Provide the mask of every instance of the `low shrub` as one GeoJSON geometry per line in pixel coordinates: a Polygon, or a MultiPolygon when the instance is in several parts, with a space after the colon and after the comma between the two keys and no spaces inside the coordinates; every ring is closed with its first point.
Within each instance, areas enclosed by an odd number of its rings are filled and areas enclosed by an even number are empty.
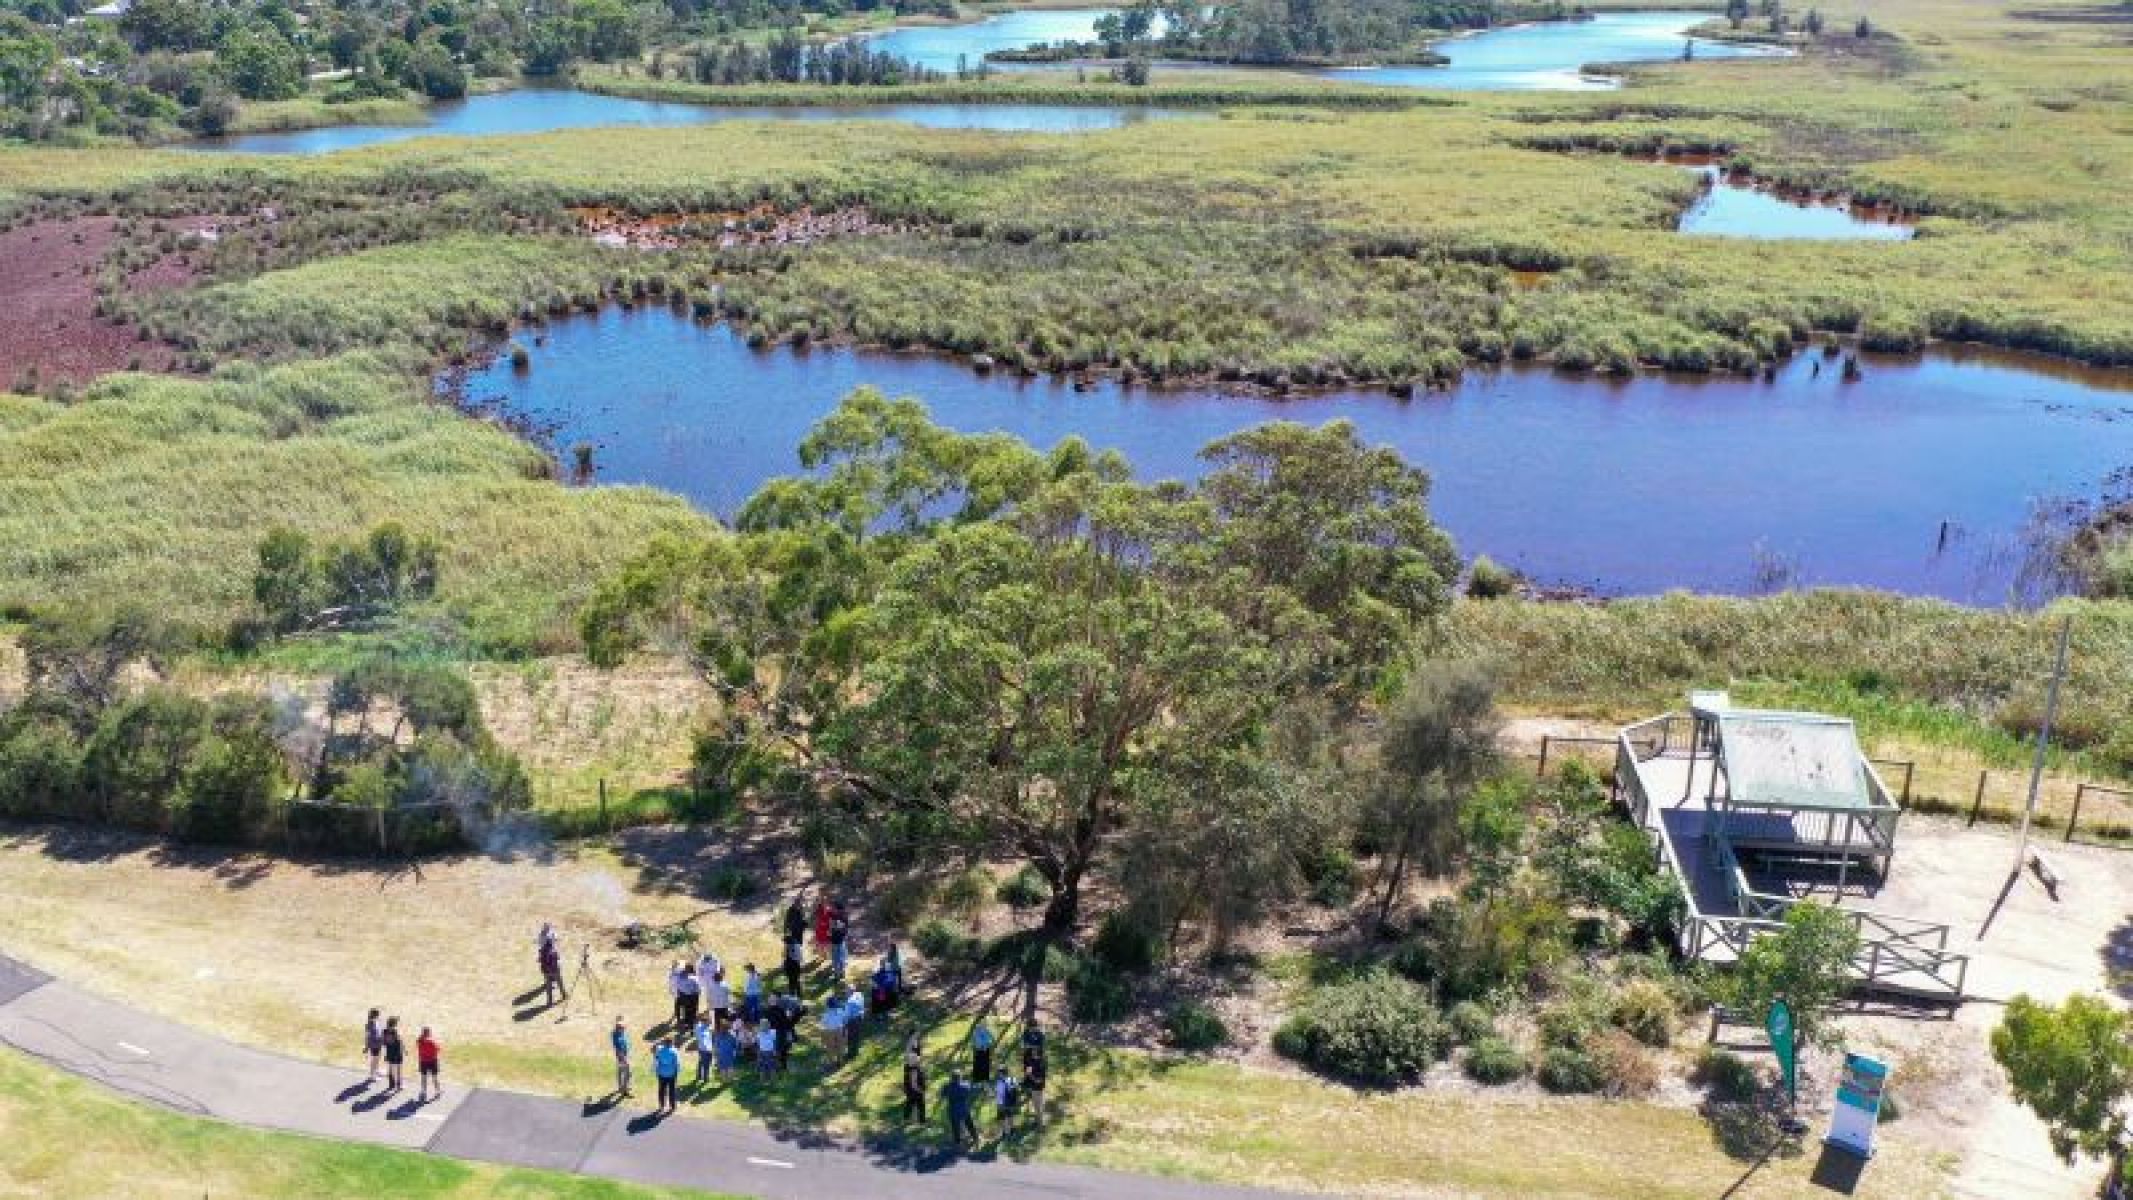
{"type": "Polygon", "coordinates": [[[1525,1054],[1507,1040],[1492,1035],[1478,1039],[1469,1049],[1462,1064],[1465,1075],[1477,1082],[1493,1085],[1512,1082],[1526,1074],[1530,1065],[1525,1054]]]}
{"type": "Polygon", "coordinates": [[[1582,1049],[1598,1034],[1609,1027],[1614,1006],[1611,995],[1603,985],[1593,980],[1579,980],[1539,1011],[1537,1021],[1543,1043],[1551,1047],[1582,1049]]]}
{"type": "Polygon", "coordinates": [[[1342,907],[1353,901],[1358,891],[1360,870],[1352,854],[1344,848],[1330,844],[1316,847],[1300,855],[1299,865],[1311,902],[1327,907],[1342,907]]]}
{"type": "Polygon", "coordinates": [[[942,911],[968,918],[976,916],[993,890],[991,875],[981,868],[973,867],[954,876],[943,885],[935,902],[942,911]]]}
{"type": "Polygon", "coordinates": [[[910,928],[920,919],[933,897],[935,883],[923,874],[909,873],[894,878],[876,894],[873,903],[874,918],[883,926],[889,928],[910,928]]]}
{"type": "Polygon", "coordinates": [[[1161,937],[1147,925],[1125,910],[1108,914],[1102,923],[1091,947],[1093,956],[1111,970],[1126,974],[1143,973],[1154,966],[1161,952],[1161,937]]]}
{"type": "Polygon", "coordinates": [[[1132,1006],[1131,990],[1127,981],[1116,971],[1100,961],[1084,959],[1066,982],[1071,1012],[1076,1020],[1094,1023],[1110,1023],[1122,1019],[1130,1013],[1132,1006]]]}
{"type": "Polygon", "coordinates": [[[1517,589],[1517,575],[1484,555],[1476,558],[1471,565],[1467,587],[1467,595],[1477,599],[1492,599],[1512,595],[1517,589]]]}
{"type": "Polygon", "coordinates": [[[1651,1053],[1634,1038],[1618,1030],[1608,1030],[1595,1037],[1585,1052],[1596,1073],[1601,1093],[1614,1098],[1633,1099],[1647,1097],[1657,1090],[1659,1079],[1658,1067],[1651,1053]]]}
{"type": "Polygon", "coordinates": [[[921,923],[912,934],[912,943],[915,949],[928,960],[946,965],[968,965],[977,961],[981,950],[980,940],[967,934],[945,920],[934,918],[921,923]]]}
{"type": "Polygon", "coordinates": [[[1676,1010],[1674,998],[1663,985],[1649,979],[1637,979],[1623,986],[1616,994],[1611,1017],[1612,1023],[1642,1044],[1653,1047],[1665,1047],[1671,1043],[1675,1025],[1676,1010]]]}
{"type": "Polygon", "coordinates": [[[995,892],[996,899],[1018,910],[1032,909],[1045,904],[1049,896],[1049,888],[1041,875],[1032,867],[1025,865],[999,884],[995,892]]]}
{"type": "Polygon", "coordinates": [[[1449,1048],[1450,1032],[1424,989],[1395,976],[1375,972],[1346,983],[1319,989],[1277,1031],[1274,1044],[1278,1053],[1326,1073],[1367,1084],[1392,1085],[1416,1081],[1431,1063],[1441,1059],[1449,1048]]]}
{"type": "Polygon", "coordinates": [[[1456,1041],[1462,1045],[1473,1046],[1494,1036],[1496,1032],[1493,1015],[1481,1004],[1471,1001],[1463,1001],[1454,1005],[1446,1015],[1448,1025],[1456,1041]]]}
{"type": "Polygon", "coordinates": [[[1173,1004],[1164,1021],[1165,1040],[1173,1048],[1188,1052],[1206,1052],[1228,1041],[1229,1033],[1219,1014],[1206,1004],[1190,999],[1173,1004]]]}
{"type": "Polygon", "coordinates": [[[1760,1073],[1752,1062],[1729,1050],[1707,1045],[1700,1050],[1691,1073],[1691,1081],[1705,1087],[1712,1098],[1724,1102],[1744,1102],[1755,1096],[1762,1088],[1760,1073]]]}
{"type": "Polygon", "coordinates": [[[1565,1046],[1553,1046],[1543,1054],[1536,1076],[1545,1089],[1560,1094],[1575,1094],[1595,1092],[1601,1087],[1601,1078],[1599,1069],[1590,1057],[1582,1051],[1565,1046]]]}
{"type": "Polygon", "coordinates": [[[743,901],[756,894],[760,883],[753,873],[734,865],[724,865],[712,869],[706,875],[704,882],[705,892],[710,898],[727,902],[743,901]]]}

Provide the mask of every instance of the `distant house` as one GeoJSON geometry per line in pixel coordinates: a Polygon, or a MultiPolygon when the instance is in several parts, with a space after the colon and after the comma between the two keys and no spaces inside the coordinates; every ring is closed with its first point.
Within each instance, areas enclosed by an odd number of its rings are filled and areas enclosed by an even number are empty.
{"type": "Polygon", "coordinates": [[[83,13],[83,17],[116,20],[122,18],[132,7],[133,0],[111,0],[109,2],[87,10],[83,13]]]}

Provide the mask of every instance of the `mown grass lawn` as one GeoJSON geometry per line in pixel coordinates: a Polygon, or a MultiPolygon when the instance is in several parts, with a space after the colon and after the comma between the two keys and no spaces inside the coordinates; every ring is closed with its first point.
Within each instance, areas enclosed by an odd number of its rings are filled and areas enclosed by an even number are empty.
{"type": "Polygon", "coordinates": [[[549,1172],[478,1164],[413,1152],[251,1130],[166,1112],[119,1096],[13,1052],[0,1052],[0,1194],[39,1197],[43,1200],[101,1200],[116,1196],[194,1198],[376,1197],[397,1200],[649,1200],[709,1195],[693,1191],[648,1188],[549,1172]]]}

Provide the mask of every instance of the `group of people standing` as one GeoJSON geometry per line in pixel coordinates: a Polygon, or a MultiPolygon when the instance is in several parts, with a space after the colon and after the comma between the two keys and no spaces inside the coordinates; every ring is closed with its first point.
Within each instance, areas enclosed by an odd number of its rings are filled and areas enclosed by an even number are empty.
{"type": "MultiPolygon", "coordinates": [[[[782,913],[782,987],[771,987],[755,963],[744,963],[737,991],[715,951],[671,963],[666,980],[673,1007],[663,1030],[647,1038],[657,1091],[655,1113],[677,1111],[685,1054],[695,1054],[694,1084],[700,1088],[750,1069],[765,1080],[788,1070],[802,1023],[812,1009],[801,999],[807,935],[812,930],[817,962],[826,958],[828,985],[818,1010],[827,1071],[856,1057],[868,1028],[897,1009],[907,984],[900,950],[891,942],[871,974],[857,981],[848,980],[851,921],[841,901],[817,898],[811,914],[797,897],[782,913]]],[[[976,1108],[989,1100],[1002,1131],[1025,1107],[1041,1123],[1049,1068],[1044,1033],[1032,1023],[1021,1035],[1019,1074],[995,1062],[998,1038],[982,1017],[969,1031],[970,1071],[954,1068],[940,1091],[952,1139],[958,1148],[977,1143],[976,1108]]],[[[913,1034],[905,1045],[902,1080],[904,1120],[926,1121],[928,1084],[921,1035],[913,1034]]],[[[618,1015],[608,1036],[615,1063],[615,1097],[632,1097],[634,1046],[626,1020],[618,1015]]],[[[542,925],[537,960],[547,991],[564,994],[553,927],[542,925]]]]}
{"type": "MultiPolygon", "coordinates": [[[[389,1095],[403,1088],[403,1072],[406,1050],[397,1015],[381,1018],[380,1009],[372,1007],[366,1018],[363,1042],[369,1069],[368,1081],[376,1081],[383,1071],[386,1083],[385,1094],[389,1095]]],[[[442,1098],[441,1075],[441,1047],[430,1028],[423,1026],[415,1041],[418,1070],[418,1103],[442,1098]]]]}
{"type": "MultiPolygon", "coordinates": [[[[996,1036],[982,1015],[972,1026],[969,1038],[973,1066],[968,1077],[959,1069],[952,1069],[941,1091],[951,1136],[958,1149],[979,1142],[974,1110],[981,1098],[990,1099],[995,1110],[995,1127],[1004,1132],[1026,1101],[1033,1119],[1041,1124],[1048,1077],[1048,1060],[1045,1033],[1032,1022],[1021,1035],[1021,1072],[1018,1079],[1002,1064],[995,1068],[996,1036]]],[[[927,1084],[921,1035],[913,1033],[906,1045],[903,1067],[903,1120],[926,1121],[927,1084]]]]}

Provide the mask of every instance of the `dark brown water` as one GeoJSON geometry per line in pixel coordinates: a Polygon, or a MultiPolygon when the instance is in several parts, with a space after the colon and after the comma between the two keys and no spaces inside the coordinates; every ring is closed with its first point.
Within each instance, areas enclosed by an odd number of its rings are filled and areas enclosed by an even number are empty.
{"type": "Polygon", "coordinates": [[[1435,477],[1433,508],[1467,553],[1484,552],[1541,580],[1620,594],[1682,589],[1743,593],[1779,584],[1863,585],[1987,604],[2008,600],[2022,565],[2024,528],[2039,503],[2097,495],[2133,458],[2133,375],[1956,348],[1909,359],[1866,358],[1864,380],[1842,383],[1837,361],[1810,352],[1781,367],[1774,381],[1651,375],[1616,382],[1534,368],[1475,373],[1450,393],[1402,401],[1377,391],[1281,400],[1203,390],[1156,392],[1102,381],[1081,392],[1062,381],[979,374],[942,358],[833,350],[751,349],[733,332],[653,309],[574,317],[550,324],[523,375],[501,360],[468,380],[470,396],[499,398],[509,410],[553,425],[556,446],[593,442],[600,481],[656,485],[726,517],[766,479],[798,470],[793,449],[811,424],[862,383],[923,399],[939,422],[965,431],[1003,430],[1044,445],[1071,434],[1125,452],[1145,477],[1193,475],[1198,447],[1233,430],[1270,420],[1353,420],[1367,439],[1392,446],[1435,477]]]}

